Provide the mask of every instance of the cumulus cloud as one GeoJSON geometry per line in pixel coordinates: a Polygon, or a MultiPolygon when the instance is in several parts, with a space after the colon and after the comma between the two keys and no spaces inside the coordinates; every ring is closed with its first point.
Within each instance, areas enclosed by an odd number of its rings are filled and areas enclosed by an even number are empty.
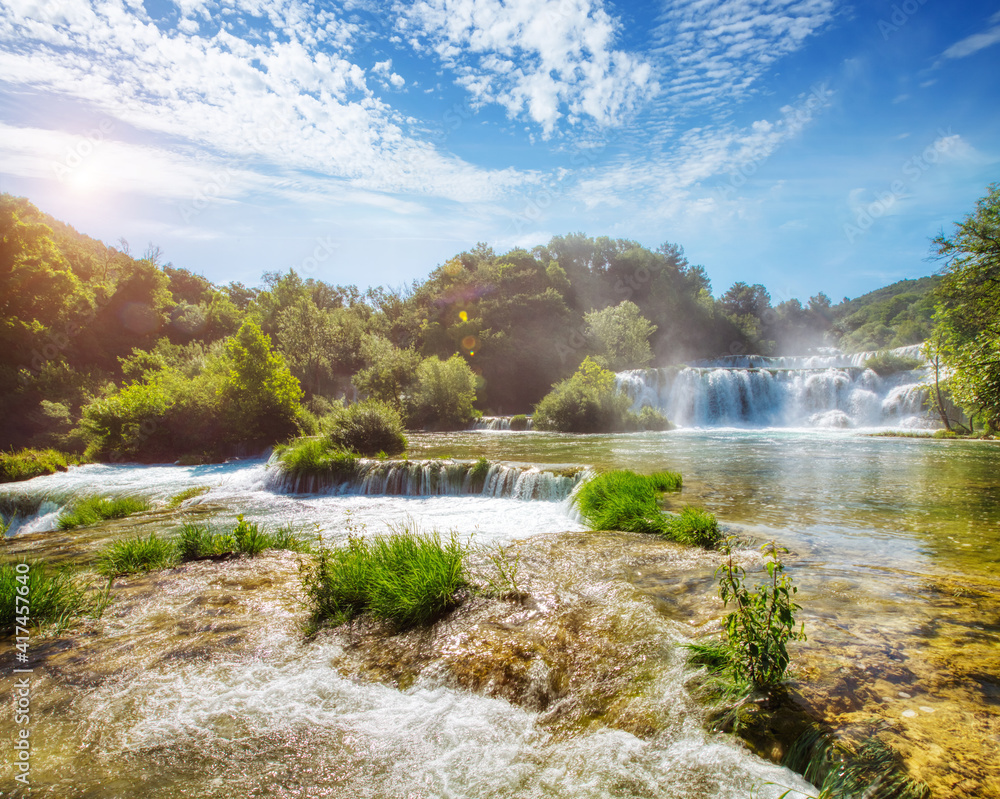
{"type": "Polygon", "coordinates": [[[414,3],[396,3],[400,30],[417,49],[431,52],[456,74],[456,82],[467,90],[476,104],[497,103],[512,117],[525,117],[540,126],[548,137],[563,119],[570,124],[585,118],[603,125],[619,123],[625,115],[658,89],[647,60],[614,47],[620,24],[595,0],[421,0],[414,3]]]}

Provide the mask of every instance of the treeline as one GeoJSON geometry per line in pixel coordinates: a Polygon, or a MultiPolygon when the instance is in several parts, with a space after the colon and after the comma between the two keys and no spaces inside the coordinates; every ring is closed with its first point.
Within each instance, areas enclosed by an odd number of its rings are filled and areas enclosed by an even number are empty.
{"type": "Polygon", "coordinates": [[[210,453],[280,440],[295,432],[313,430],[345,400],[371,397],[397,409],[409,428],[463,428],[477,412],[529,413],[554,384],[575,374],[585,358],[610,371],[743,352],[766,353],[846,342],[853,348],[868,349],[919,342],[930,331],[927,278],[835,306],[825,295],[773,304],[764,286],[737,283],[715,300],[705,268],[688,263],[681,248],[668,243],[654,251],[628,240],[559,235],[545,245],[498,254],[484,244],[460,254],[403,290],[333,285],[291,272],[265,272],[260,286],[220,285],[162,260],[156,247],[134,255],[124,241],[111,248],[44,214],[25,199],[1,195],[0,212],[0,447],[53,446],[98,457],[158,458],[191,451],[210,453]]]}

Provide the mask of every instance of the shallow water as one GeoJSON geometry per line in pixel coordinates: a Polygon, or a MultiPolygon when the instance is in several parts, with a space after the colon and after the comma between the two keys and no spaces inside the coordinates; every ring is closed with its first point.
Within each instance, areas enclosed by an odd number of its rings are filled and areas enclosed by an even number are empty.
{"type": "MultiPolygon", "coordinates": [[[[942,796],[1000,796],[1000,447],[992,443],[873,438],[842,432],[713,429],[613,436],[579,436],[489,431],[411,436],[411,458],[486,458],[510,464],[681,471],[685,487],[667,505],[703,505],[753,545],[773,538],[792,551],[785,561],[797,584],[809,641],[797,647],[794,687],[813,714],[849,735],[880,733],[902,751],[912,772],[942,796]]],[[[148,796],[484,796],[742,796],[771,780],[790,785],[793,775],[761,762],[733,742],[704,734],[700,718],[647,738],[609,727],[556,735],[532,711],[423,678],[403,691],[343,675],[329,665],[337,656],[337,642],[304,643],[292,620],[295,610],[251,605],[247,612],[260,630],[237,654],[222,646],[198,659],[168,662],[88,683],[83,679],[66,718],[56,699],[45,723],[58,732],[51,750],[40,751],[54,774],[61,764],[94,778],[77,792],[55,787],[52,795],[127,796],[126,783],[107,783],[112,765],[148,796]]],[[[229,520],[239,512],[268,523],[290,523],[335,541],[348,533],[382,532],[386,521],[439,529],[482,542],[532,542],[548,532],[583,530],[566,501],[533,501],[475,496],[414,497],[279,493],[269,486],[263,460],[215,466],[90,466],[0,489],[0,499],[21,492],[53,498],[43,514],[20,520],[10,549],[42,545],[55,534],[21,535],[53,527],[57,509],[74,493],[143,493],[163,500],[190,486],[209,486],[209,492],[185,504],[229,520]]],[[[617,580],[635,593],[629,607],[655,608],[678,641],[713,630],[723,609],[715,599],[711,556],[680,573],[653,557],[646,565],[623,568],[617,580]]],[[[126,527],[78,532],[78,538],[122,535],[126,527]]],[[[129,615],[117,634],[126,642],[141,624],[129,615]]],[[[52,687],[75,678],[70,667],[51,677],[52,687]]],[[[183,595],[162,615],[184,615],[183,595]]]]}

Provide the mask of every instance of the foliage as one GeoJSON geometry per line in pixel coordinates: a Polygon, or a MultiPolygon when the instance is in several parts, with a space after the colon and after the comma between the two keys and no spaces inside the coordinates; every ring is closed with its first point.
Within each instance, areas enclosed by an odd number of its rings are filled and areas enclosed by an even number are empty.
{"type": "Polygon", "coordinates": [[[528,429],[528,417],[524,414],[518,414],[511,417],[509,424],[512,431],[523,431],[528,429]]]}
{"type": "Polygon", "coordinates": [[[279,549],[300,552],[311,552],[312,544],[286,527],[271,531],[261,529],[257,523],[248,521],[240,514],[234,527],[230,529],[212,529],[204,525],[184,523],[176,547],[179,558],[185,561],[239,554],[244,554],[253,557],[268,549],[279,549]]]}
{"type": "Polygon", "coordinates": [[[501,598],[515,597],[521,594],[517,579],[520,563],[520,551],[515,551],[513,555],[514,547],[504,547],[498,544],[494,547],[483,546],[477,548],[476,552],[489,565],[484,569],[477,569],[472,573],[477,589],[484,595],[501,598]]]}
{"type": "Polygon", "coordinates": [[[638,306],[627,300],[618,305],[585,314],[584,319],[592,344],[594,361],[603,367],[615,372],[647,366],[654,357],[648,341],[657,328],[641,315],[638,306]]]}
{"type": "Polygon", "coordinates": [[[296,431],[302,390],[298,380],[291,374],[282,356],[274,351],[268,338],[253,321],[244,321],[239,330],[226,344],[226,354],[230,364],[229,372],[218,393],[229,440],[271,443],[287,437],[296,431]]]}
{"type": "MultiPolygon", "coordinates": [[[[364,455],[374,455],[381,453],[388,455],[395,455],[406,450],[407,441],[403,431],[403,424],[399,411],[384,402],[369,399],[349,406],[334,417],[328,436],[331,442],[337,446],[349,451],[364,455]]],[[[339,457],[331,454],[333,458],[339,457]]]]}
{"type": "Polygon", "coordinates": [[[881,377],[886,377],[901,372],[918,368],[921,364],[920,360],[900,355],[891,351],[881,350],[866,360],[864,366],[873,371],[881,377]]]}
{"type": "Polygon", "coordinates": [[[166,506],[170,510],[178,507],[188,500],[202,495],[206,493],[210,490],[208,486],[194,486],[177,493],[171,497],[166,506]]]}
{"type": "Polygon", "coordinates": [[[705,547],[711,547],[718,543],[721,535],[717,520],[713,514],[698,508],[688,506],[683,508],[679,514],[667,517],[663,524],[662,535],[680,543],[705,547]]]}
{"type": "Polygon", "coordinates": [[[437,533],[424,534],[402,526],[389,534],[367,539],[350,537],[347,543],[339,548],[322,550],[313,565],[305,570],[303,582],[312,607],[314,622],[344,623],[363,613],[401,628],[430,623],[459,602],[459,592],[467,586],[463,562],[466,549],[453,538],[444,544],[437,533]]]}
{"type": "Polygon", "coordinates": [[[535,407],[534,427],[539,430],[585,433],[612,432],[626,430],[630,425],[630,399],[615,385],[615,375],[587,357],[572,377],[557,384],[535,407]]]}
{"type": "Polygon", "coordinates": [[[935,287],[941,282],[937,276],[903,280],[853,299],[847,300],[830,309],[830,317],[833,321],[833,332],[837,339],[838,346],[846,351],[868,351],[917,344],[929,337],[933,324],[935,287]]]}
{"type": "Polygon", "coordinates": [[[474,492],[480,492],[485,488],[485,484],[491,465],[490,461],[484,457],[480,457],[472,466],[469,473],[470,486],[474,492]]]}
{"type": "Polygon", "coordinates": [[[746,572],[733,558],[731,538],[722,549],[725,559],[716,572],[719,583],[719,594],[726,608],[733,604],[733,610],[725,616],[724,627],[727,644],[732,654],[731,667],[738,678],[756,687],[768,687],[777,685],[783,680],[790,660],[787,648],[788,641],[805,640],[804,627],[796,633],[794,614],[801,607],[792,600],[797,589],[785,571],[779,556],[788,551],[771,542],[763,546],[767,579],[752,592],[746,585],[746,572]]]}
{"type": "Polygon", "coordinates": [[[104,548],[98,558],[98,571],[108,577],[160,569],[172,565],[177,559],[177,549],[171,541],[159,537],[153,532],[147,537],[139,537],[115,541],[104,548]]]}
{"type": "Polygon", "coordinates": [[[972,416],[978,417],[989,429],[1000,429],[1000,316],[996,313],[1000,305],[1000,184],[990,184],[986,195],[978,200],[976,210],[959,223],[951,237],[941,234],[935,240],[939,257],[946,260],[946,269],[935,295],[937,302],[935,317],[934,344],[935,353],[950,371],[948,386],[951,396],[972,416]]]}
{"type": "Polygon", "coordinates": [[[681,475],[664,471],[653,476],[643,476],[630,471],[620,470],[601,474],[582,484],[573,497],[573,501],[585,522],[594,530],[616,530],[659,534],[663,532],[665,519],[657,503],[657,497],[662,492],[679,490],[681,486],[681,475]]]}
{"type": "Polygon", "coordinates": [[[215,557],[231,553],[235,550],[235,540],[229,531],[213,530],[204,525],[185,523],[182,527],[180,537],[177,543],[179,557],[184,561],[215,557]]]}
{"type": "Polygon", "coordinates": [[[0,483],[21,481],[30,479],[36,476],[55,473],[57,471],[66,471],[68,464],[67,459],[64,454],[52,449],[40,450],[26,448],[18,451],[0,452],[0,483]]]}
{"type": "Polygon", "coordinates": [[[30,626],[54,625],[57,629],[66,626],[72,619],[84,616],[100,617],[109,600],[107,592],[94,592],[86,583],[74,577],[67,571],[53,571],[40,562],[23,564],[6,563],[0,566],[0,633],[14,632],[15,626],[29,626],[21,623],[24,618],[19,612],[27,598],[29,610],[26,620],[30,626]]]}
{"type": "Polygon", "coordinates": [[[362,341],[362,351],[366,365],[353,376],[352,382],[361,394],[373,399],[380,400],[402,409],[404,396],[410,389],[414,381],[421,359],[420,355],[411,348],[398,348],[387,339],[381,336],[369,335],[362,341]]]}
{"type": "Polygon", "coordinates": [[[123,518],[150,509],[150,501],[144,497],[132,496],[111,497],[90,496],[75,501],[58,516],[57,525],[59,529],[66,530],[81,526],[91,525],[106,520],[123,518]]]}
{"type": "Polygon", "coordinates": [[[661,431],[673,429],[673,425],[669,421],[660,411],[648,405],[644,405],[641,409],[636,418],[636,424],[639,429],[647,431],[661,431]]]}
{"type": "Polygon", "coordinates": [[[476,378],[465,359],[456,354],[446,360],[434,356],[424,359],[417,369],[414,390],[407,402],[407,422],[410,427],[422,427],[438,430],[465,429],[476,416],[473,406],[476,399],[476,378]]]}
{"type": "Polygon", "coordinates": [[[285,445],[279,445],[275,450],[280,470],[286,474],[296,477],[310,477],[331,476],[345,481],[357,475],[357,457],[325,436],[297,439],[285,445]]]}

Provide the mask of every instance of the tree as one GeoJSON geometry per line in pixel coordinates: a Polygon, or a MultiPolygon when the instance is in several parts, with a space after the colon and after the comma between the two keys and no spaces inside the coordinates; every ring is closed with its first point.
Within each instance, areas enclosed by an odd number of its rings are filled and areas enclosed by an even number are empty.
{"type": "Polygon", "coordinates": [[[647,366],[653,357],[648,338],[658,329],[640,314],[638,306],[627,300],[618,305],[588,313],[584,317],[592,343],[594,359],[599,365],[614,372],[647,366]]]}
{"type": "Polygon", "coordinates": [[[423,426],[438,429],[460,429],[466,427],[475,417],[473,405],[476,399],[476,376],[462,357],[456,354],[445,361],[434,355],[423,360],[417,370],[416,383],[413,394],[409,399],[408,418],[409,426],[423,426]]]}
{"type": "Polygon", "coordinates": [[[362,353],[368,365],[355,374],[352,381],[360,393],[370,398],[387,403],[398,409],[402,407],[404,396],[414,381],[421,358],[414,350],[397,348],[385,337],[370,335],[363,340],[362,353]]]}
{"type": "Polygon", "coordinates": [[[219,391],[223,414],[227,424],[227,438],[234,442],[274,443],[296,432],[302,394],[300,383],[291,373],[283,358],[273,350],[269,336],[264,335],[256,323],[248,320],[244,322],[235,335],[226,342],[226,354],[229,360],[229,372],[219,391]]]}
{"type": "Polygon", "coordinates": [[[959,223],[950,238],[942,233],[934,239],[938,257],[946,261],[943,278],[937,289],[934,338],[943,363],[952,372],[948,382],[953,398],[972,416],[977,416],[992,430],[1000,429],[1000,265],[1000,184],[990,184],[986,195],[978,201],[976,210],[959,223]]]}

